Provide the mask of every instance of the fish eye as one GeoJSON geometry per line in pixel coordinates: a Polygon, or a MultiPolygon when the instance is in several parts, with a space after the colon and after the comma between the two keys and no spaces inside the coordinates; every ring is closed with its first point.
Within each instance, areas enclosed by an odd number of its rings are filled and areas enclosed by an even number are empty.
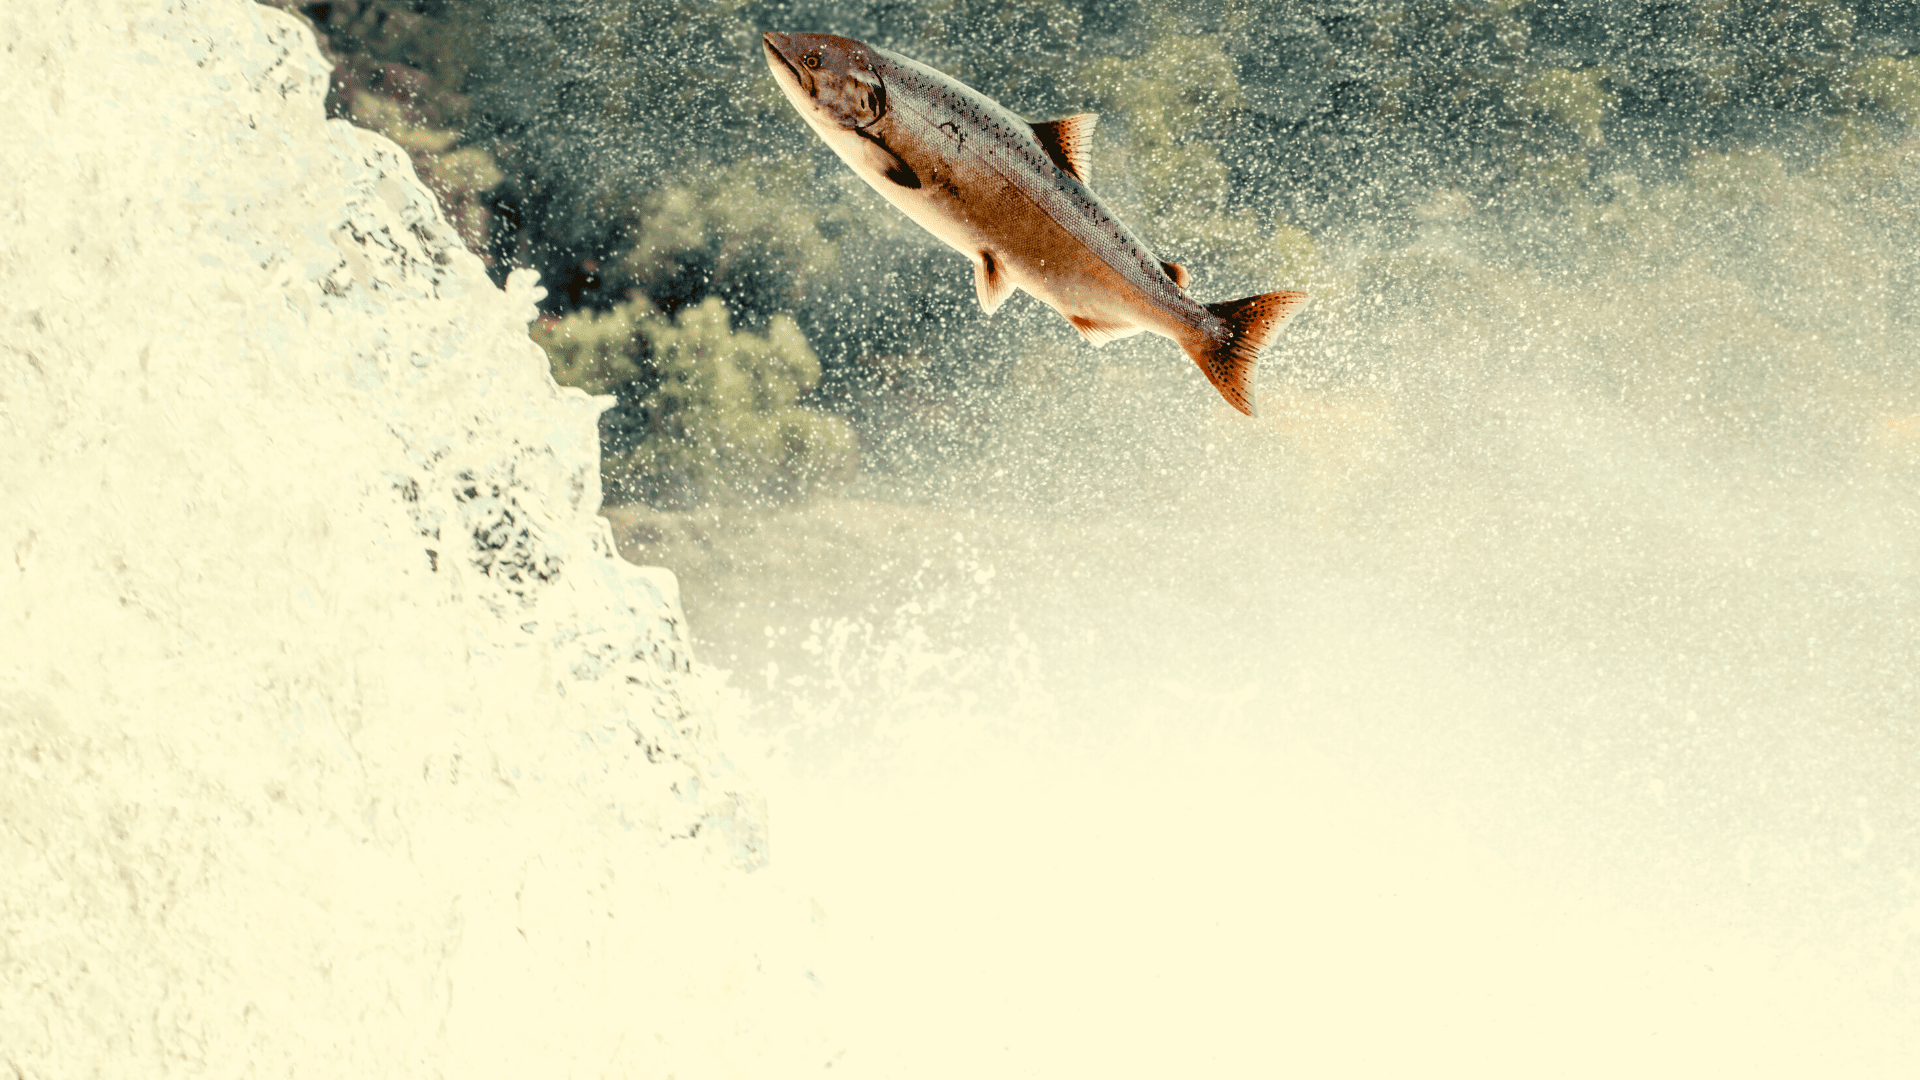
{"type": "Polygon", "coordinates": [[[820,62],[817,55],[808,55],[803,58],[803,65],[810,69],[818,68],[820,62]]]}

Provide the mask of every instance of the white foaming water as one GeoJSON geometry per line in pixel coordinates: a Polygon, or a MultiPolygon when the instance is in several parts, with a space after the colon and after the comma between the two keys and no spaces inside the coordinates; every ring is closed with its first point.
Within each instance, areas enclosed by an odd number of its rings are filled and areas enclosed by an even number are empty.
{"type": "MultiPolygon", "coordinates": [[[[1089,554],[1083,532],[999,569],[1004,591],[973,608],[974,634],[905,610],[882,623],[819,621],[758,697],[760,730],[776,753],[753,770],[769,785],[775,870],[812,892],[830,916],[841,966],[824,976],[851,1034],[843,1067],[857,1075],[1389,1075],[1444,1066],[1489,1075],[1900,1075],[1914,1063],[1911,936],[1916,928],[1911,764],[1889,755],[1907,733],[1868,730],[1913,714],[1829,696],[1850,673],[1910,695],[1910,638],[1847,643],[1823,676],[1772,658],[1806,621],[1844,633],[1857,602],[1807,595],[1769,573],[1695,586],[1598,580],[1560,592],[1489,601],[1382,570],[1374,581],[1329,551],[1246,559],[1247,578],[1227,584],[1185,561],[1198,535],[1176,532],[1089,554]],[[1554,626],[1542,606],[1582,606],[1554,626]]],[[[1901,618],[1874,617],[1893,635],[1911,632],[1911,591],[1901,618]]],[[[1231,551],[1258,550],[1250,536],[1209,532],[1231,551]]]]}
{"type": "Polygon", "coordinates": [[[1024,401],[996,445],[912,509],[852,501],[790,511],[746,534],[728,574],[687,580],[697,638],[751,690],[744,732],[770,796],[774,871],[812,891],[830,921],[840,965],[821,975],[850,1032],[836,1070],[871,1076],[1910,1075],[1920,1058],[1914,935],[1920,928],[1920,756],[1920,426],[1911,346],[1886,333],[1885,292],[1826,296],[1826,310],[1763,318],[1756,269],[1816,265],[1846,236],[1812,236],[1757,257],[1653,274],[1651,257],[1621,255],[1612,281],[1646,275],[1630,309],[1593,309],[1584,290],[1551,277],[1459,316],[1404,311],[1303,317],[1273,353],[1382,375],[1317,393],[1268,375],[1264,421],[1230,415],[1171,357],[1140,353],[1098,380],[1061,376],[1024,401]],[[797,588],[785,552],[805,548],[814,578],[797,588]],[[891,532],[869,523],[895,513],[917,522],[891,532]]]}
{"type": "Polygon", "coordinates": [[[523,276],[504,294],[454,236],[397,145],[323,116],[328,73],[298,18],[240,0],[153,1],[0,8],[10,67],[0,85],[11,179],[0,196],[0,718],[0,1073],[15,1077],[300,1076],[789,1075],[820,1060],[806,909],[746,872],[764,851],[760,797],[720,756],[669,575],[621,562],[600,517],[593,402],[555,386],[526,330],[535,297],[523,276]]]}
{"type": "Polygon", "coordinates": [[[1760,821],[1735,808],[1721,821],[1691,821],[1691,805],[1724,803],[1749,765],[1679,761],[1633,763],[1640,750],[1572,763],[1524,728],[1552,716],[1552,692],[1452,668],[1444,643],[1399,637],[1388,608],[1329,602],[1295,614],[1280,634],[1232,633],[1243,656],[1232,675],[1208,665],[1042,664],[1034,683],[849,687],[834,695],[843,719],[859,699],[876,701],[875,730],[847,748],[827,728],[808,733],[783,774],[764,766],[774,822],[774,870],[810,888],[829,916],[839,964],[823,974],[850,1035],[844,1067],[856,1075],[1152,1075],[1203,1069],[1213,1075],[1387,1075],[1444,1064],[1490,1075],[1795,1074],[1841,1067],[1851,1075],[1897,1075],[1911,1062],[1913,885],[1903,839],[1844,824],[1899,816],[1899,806],[1843,807],[1833,829],[1760,821]]]}

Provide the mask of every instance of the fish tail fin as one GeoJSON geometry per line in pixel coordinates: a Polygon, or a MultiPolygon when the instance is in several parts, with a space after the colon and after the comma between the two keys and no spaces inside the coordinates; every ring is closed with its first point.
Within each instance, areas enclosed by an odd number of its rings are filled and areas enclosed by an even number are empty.
{"type": "Polygon", "coordinates": [[[1227,402],[1249,416],[1255,415],[1252,379],[1258,353],[1271,339],[1285,317],[1305,301],[1307,294],[1299,291],[1281,291],[1207,305],[1206,309],[1225,323],[1225,330],[1199,350],[1189,347],[1185,352],[1206,375],[1227,402]]]}

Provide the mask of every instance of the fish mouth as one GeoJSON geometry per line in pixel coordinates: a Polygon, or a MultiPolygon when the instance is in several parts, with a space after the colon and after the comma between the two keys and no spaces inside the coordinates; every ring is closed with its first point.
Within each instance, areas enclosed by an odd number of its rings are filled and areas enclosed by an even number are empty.
{"type": "Polygon", "coordinates": [[[762,40],[763,46],[771,60],[777,60],[787,71],[796,85],[805,86],[799,67],[788,55],[793,46],[788,35],[778,32],[764,32],[762,40]]]}

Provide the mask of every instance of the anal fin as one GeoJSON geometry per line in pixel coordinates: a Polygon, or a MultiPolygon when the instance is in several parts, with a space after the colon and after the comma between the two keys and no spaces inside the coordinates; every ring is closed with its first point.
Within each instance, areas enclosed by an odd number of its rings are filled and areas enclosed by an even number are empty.
{"type": "Polygon", "coordinates": [[[1131,336],[1140,332],[1142,328],[1123,323],[1104,322],[1076,315],[1065,315],[1068,320],[1092,346],[1099,347],[1113,340],[1131,336]]]}
{"type": "Polygon", "coordinates": [[[990,251],[981,251],[974,264],[976,292],[977,298],[984,312],[989,315],[993,314],[1013,292],[1015,286],[999,259],[990,251]]]}

